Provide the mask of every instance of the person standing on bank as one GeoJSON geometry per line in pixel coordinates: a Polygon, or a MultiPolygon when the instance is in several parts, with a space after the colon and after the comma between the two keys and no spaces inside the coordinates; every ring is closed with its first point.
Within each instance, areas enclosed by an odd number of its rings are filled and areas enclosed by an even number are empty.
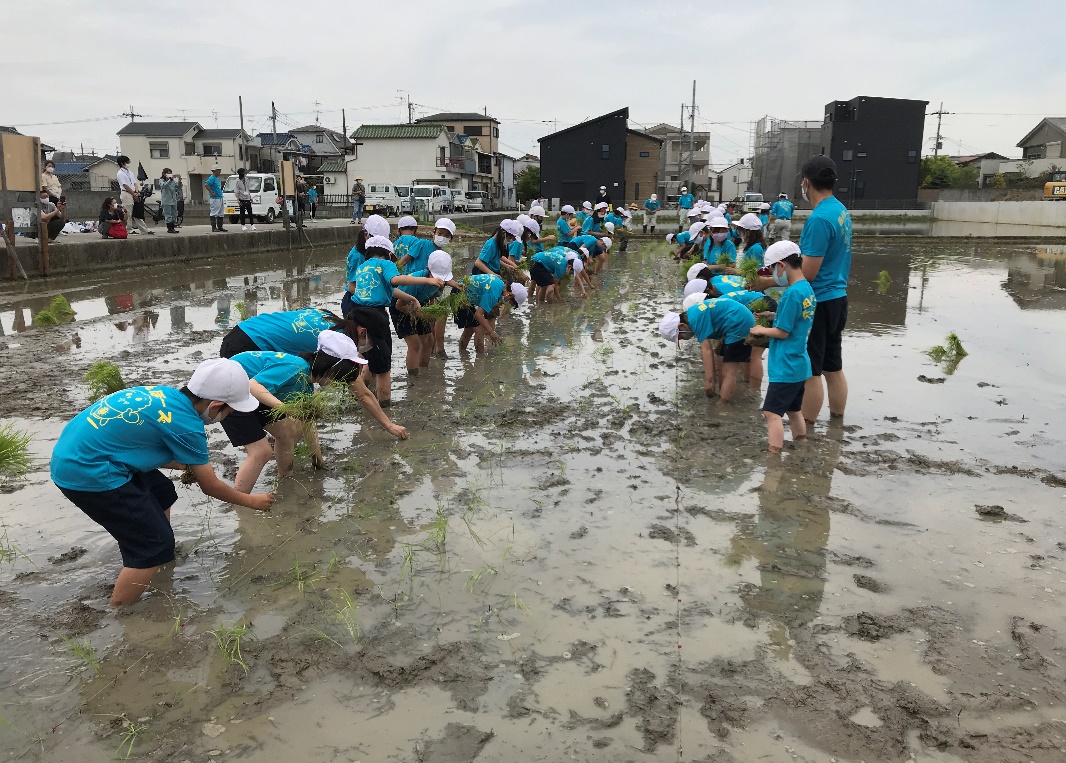
{"type": "Polygon", "coordinates": [[[644,219],[643,232],[647,234],[650,225],[651,233],[655,232],[657,214],[661,206],[657,199],[657,195],[653,193],[643,204],[644,210],[644,219]]]}
{"type": "Polygon", "coordinates": [[[316,187],[313,184],[308,186],[307,195],[308,209],[310,217],[313,221],[316,218],[318,195],[316,187]]]}
{"type": "Polygon", "coordinates": [[[679,212],[678,233],[682,232],[683,228],[689,223],[688,218],[688,214],[692,209],[695,202],[695,197],[688,191],[687,187],[682,186],[680,190],[680,194],[678,202],[679,208],[679,212]]]}
{"type": "Polygon", "coordinates": [[[131,161],[129,157],[123,155],[118,157],[119,170],[116,177],[120,191],[120,199],[122,207],[130,213],[127,224],[129,234],[138,234],[142,232],[152,233],[144,222],[133,217],[134,202],[138,199],[137,182],[129,167],[131,161]]]}
{"type": "Polygon", "coordinates": [[[816,155],[807,160],[802,169],[801,187],[803,196],[813,207],[802,229],[800,244],[803,276],[810,282],[817,303],[808,342],[812,376],[807,380],[802,405],[803,416],[809,426],[815,422],[827,394],[831,418],[843,418],[848,396],[848,387],[842,364],[842,334],[846,323],[848,310],[847,290],[852,254],[852,222],[849,212],[833,193],[838,171],[835,164],[828,156],[816,155]]]}
{"type": "Polygon", "coordinates": [[[211,221],[212,232],[227,232],[223,227],[223,217],[224,211],[221,175],[221,167],[216,163],[212,168],[212,173],[204,183],[209,195],[209,213],[211,221]]]}
{"type": "Polygon", "coordinates": [[[611,198],[607,191],[607,187],[602,185],[599,189],[598,194],[596,198],[596,204],[603,203],[607,204],[609,209],[611,204],[611,198]]]}
{"type": "Polygon", "coordinates": [[[218,358],[202,362],[184,387],[152,386],[124,389],[94,403],[66,424],[51,454],[50,477],[67,498],[117,540],[123,561],[109,604],[114,607],[135,603],[143,594],[160,567],[175,560],[175,541],[169,511],[178,498],[173,482],[158,470],[190,468],[202,491],[217,500],[267,512],[275,499],[272,493],[245,494],[218,479],[209,459],[205,424],[223,421],[231,411],[255,411],[259,403],[250,393],[250,382],[244,369],[232,360],[218,358]]]}
{"type": "Polygon", "coordinates": [[[361,177],[357,177],[353,185],[351,194],[353,202],[353,210],[352,219],[350,224],[361,224],[364,210],[365,198],[365,188],[361,177]]]}
{"type": "Polygon", "coordinates": [[[41,177],[41,186],[47,189],[50,203],[59,205],[62,195],[62,185],[55,173],[55,162],[48,159],[45,163],[41,177]]]}
{"type": "Polygon", "coordinates": [[[788,199],[788,195],[782,192],[770,210],[770,228],[772,232],[772,237],[779,241],[784,240],[790,240],[792,220],[794,205],[788,199]]]}
{"type": "Polygon", "coordinates": [[[178,232],[176,228],[178,201],[181,195],[181,188],[180,181],[172,172],[171,168],[164,168],[159,181],[161,196],[161,204],[168,233],[174,234],[178,232]]]}
{"type": "Polygon", "coordinates": [[[237,170],[238,177],[234,187],[234,191],[239,207],[239,219],[241,226],[241,230],[244,231],[248,229],[246,222],[251,224],[251,230],[256,231],[252,209],[252,198],[248,186],[246,175],[246,170],[242,167],[237,170]]]}

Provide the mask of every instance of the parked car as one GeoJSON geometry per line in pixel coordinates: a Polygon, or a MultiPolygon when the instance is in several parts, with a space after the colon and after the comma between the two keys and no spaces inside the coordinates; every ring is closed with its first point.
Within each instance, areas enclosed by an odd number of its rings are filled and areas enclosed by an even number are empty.
{"type": "Polygon", "coordinates": [[[427,214],[432,215],[443,213],[450,202],[450,198],[444,194],[447,189],[440,186],[424,185],[414,185],[411,190],[413,194],[415,203],[421,207],[424,206],[427,214]]]}
{"type": "Polygon", "coordinates": [[[371,183],[366,185],[364,211],[368,214],[379,214],[386,217],[399,216],[402,206],[402,199],[393,184],[371,183]]]}
{"type": "MultiPolygon", "coordinates": [[[[247,173],[245,177],[252,200],[252,215],[261,222],[271,223],[282,213],[278,195],[278,181],[276,175],[263,173],[247,173]]],[[[234,190],[238,175],[231,175],[226,179],[223,189],[224,213],[228,216],[231,223],[236,224],[239,220],[239,207],[234,190]]]]}
{"type": "Polygon", "coordinates": [[[490,211],[491,204],[487,196],[482,191],[465,191],[466,203],[466,211],[490,211]]]}
{"type": "Polygon", "coordinates": [[[452,211],[457,212],[466,212],[469,208],[469,202],[466,193],[462,190],[451,190],[452,204],[452,211]]]}
{"type": "Polygon", "coordinates": [[[410,185],[397,185],[393,187],[401,200],[400,205],[400,214],[413,214],[415,210],[413,198],[410,185]]]}
{"type": "Polygon", "coordinates": [[[748,191],[743,194],[742,203],[742,210],[746,213],[752,213],[759,214],[760,207],[764,200],[762,193],[748,191]]]}

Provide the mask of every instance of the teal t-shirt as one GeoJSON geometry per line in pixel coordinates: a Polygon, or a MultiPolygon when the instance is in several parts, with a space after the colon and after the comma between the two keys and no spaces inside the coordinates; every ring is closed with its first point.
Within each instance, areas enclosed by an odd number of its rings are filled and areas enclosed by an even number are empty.
{"type": "Polygon", "coordinates": [[[678,202],[680,208],[685,209],[691,209],[693,206],[695,201],[694,197],[691,193],[687,193],[680,196],[678,202]]]}
{"type": "Polygon", "coordinates": [[[569,242],[571,239],[572,227],[569,221],[561,217],[556,222],[558,241],[561,242],[569,242]]]}
{"type": "Polygon", "coordinates": [[[846,296],[852,255],[852,223],[850,214],[843,204],[834,196],[829,196],[821,201],[811,212],[804,224],[800,240],[800,247],[804,257],[822,258],[821,267],[811,286],[818,301],[824,302],[846,296]]]}
{"type": "MultiPolygon", "coordinates": [[[[432,240],[410,237],[416,239],[409,243],[405,253],[412,258],[404,267],[404,274],[410,275],[417,271],[427,270],[429,257],[439,249],[432,240]]],[[[403,255],[398,255],[398,259],[403,255]]]]}
{"type": "Polygon", "coordinates": [[[737,255],[737,251],[734,243],[727,238],[724,242],[717,244],[709,237],[704,241],[703,252],[703,258],[709,264],[715,264],[723,254],[728,255],[731,260],[735,262],[737,255]]]}
{"type": "Polygon", "coordinates": [[[721,294],[728,292],[744,290],[747,288],[747,281],[742,276],[736,275],[718,275],[711,278],[711,285],[721,294]]]}
{"type": "Polygon", "coordinates": [[[691,234],[687,231],[683,231],[675,236],[674,242],[679,245],[683,245],[688,244],[691,239],[691,234]]]}
{"type": "Polygon", "coordinates": [[[737,264],[745,260],[753,260],[757,262],[760,268],[763,267],[765,247],[760,243],[756,243],[745,249],[742,254],[738,254],[737,264]]]}
{"type": "Polygon", "coordinates": [[[803,382],[811,376],[812,369],[807,349],[807,343],[812,324],[817,301],[810,283],[804,279],[787,287],[778,302],[774,326],[790,333],[787,338],[781,339],[771,338],[769,347],[768,372],[770,382],[783,383],[803,382]]]}
{"type": "Polygon", "coordinates": [[[656,199],[655,201],[648,199],[643,203],[643,207],[650,212],[654,212],[661,208],[661,204],[656,199]]]}
{"type": "Polygon", "coordinates": [[[501,300],[505,286],[504,282],[499,276],[492,274],[478,274],[469,277],[469,282],[466,288],[466,294],[472,305],[479,307],[486,313],[491,312],[501,300]]]}
{"type": "Polygon", "coordinates": [[[597,233],[602,232],[602,220],[597,219],[595,216],[589,216],[584,221],[582,225],[582,233],[586,234],[591,233],[597,233]]]}
{"type": "Polygon", "coordinates": [[[335,328],[335,324],[325,313],[315,308],[307,308],[302,310],[260,314],[237,324],[261,350],[266,350],[293,353],[316,351],[318,335],[323,331],[335,328]]]}
{"type": "Polygon", "coordinates": [[[794,206],[792,202],[782,199],[774,203],[771,208],[771,214],[778,219],[782,219],[791,220],[793,214],[794,206]]]}
{"type": "Polygon", "coordinates": [[[499,273],[501,269],[501,254],[494,238],[490,238],[485,242],[479,255],[478,259],[482,261],[495,273],[499,273]]]}
{"type": "MultiPolygon", "coordinates": [[[[400,290],[414,297],[423,305],[441,293],[442,290],[431,284],[414,284],[399,286],[400,290]]],[[[431,277],[431,272],[427,269],[406,273],[412,277],[427,278],[431,277]]]]}
{"type": "Polygon", "coordinates": [[[205,465],[209,460],[204,424],[189,398],[176,388],[163,386],[133,387],[114,393],[88,407],[66,424],[53,450],[50,465],[51,478],[60,488],[89,492],[101,492],[118,488],[130,481],[135,473],[149,472],[172,462],[190,465],[205,465]]]}
{"type": "Polygon", "coordinates": [[[625,219],[617,215],[612,212],[605,217],[605,222],[610,222],[615,225],[616,229],[620,227],[625,227],[625,219]]]}
{"type": "Polygon", "coordinates": [[[405,234],[398,237],[393,243],[393,252],[397,261],[409,253],[410,246],[415,242],[423,240],[416,236],[408,234],[405,234]]]}
{"type": "Polygon", "coordinates": [[[690,308],[686,314],[690,328],[692,329],[697,340],[701,342],[707,339],[724,339],[727,344],[743,341],[749,334],[751,329],[755,324],[755,319],[751,311],[741,303],[733,300],[717,298],[707,300],[690,308]]]}
{"type": "Polygon", "coordinates": [[[577,221],[579,226],[583,225],[586,218],[590,216],[588,212],[583,210],[579,211],[575,214],[575,218],[577,221]]]}
{"type": "Polygon", "coordinates": [[[371,258],[363,263],[357,270],[355,279],[356,285],[352,300],[356,304],[366,306],[377,306],[384,307],[391,304],[393,291],[392,279],[400,275],[396,266],[391,260],[380,258],[371,258]]]}
{"type": "Polygon", "coordinates": [[[251,351],[236,354],[231,358],[243,367],[250,379],[258,382],[276,397],[284,401],[297,394],[309,394],[313,392],[313,386],[310,380],[310,365],[303,358],[283,352],[251,351]]]}
{"type": "Polygon", "coordinates": [[[355,275],[358,268],[365,260],[364,255],[359,252],[357,248],[353,246],[348,253],[346,263],[346,279],[349,283],[355,281],[355,275]]]}
{"type": "Polygon", "coordinates": [[[532,257],[532,261],[542,264],[556,279],[562,279],[566,273],[567,264],[566,253],[572,250],[564,247],[556,247],[542,252],[535,253],[532,257]]]}
{"type": "Polygon", "coordinates": [[[522,259],[525,253],[526,245],[520,240],[515,239],[508,247],[508,254],[516,263],[522,259]]]}
{"type": "Polygon", "coordinates": [[[739,302],[748,307],[753,303],[761,299],[765,299],[765,295],[761,292],[749,291],[743,287],[739,289],[724,291],[720,291],[720,298],[725,299],[730,299],[739,302]]]}
{"type": "Polygon", "coordinates": [[[204,183],[207,186],[210,198],[219,199],[223,198],[222,185],[221,179],[211,174],[204,183]]]}

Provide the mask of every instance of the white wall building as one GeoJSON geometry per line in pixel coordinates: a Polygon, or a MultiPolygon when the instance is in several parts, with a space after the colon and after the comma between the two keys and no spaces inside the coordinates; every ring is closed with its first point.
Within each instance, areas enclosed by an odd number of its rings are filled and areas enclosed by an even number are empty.
{"type": "Polygon", "coordinates": [[[439,185],[460,189],[466,187],[463,181],[464,170],[468,170],[465,148],[455,134],[439,124],[393,124],[389,125],[362,125],[351,136],[355,144],[355,154],[345,159],[346,173],[331,172],[333,179],[329,193],[341,193],[337,189],[343,187],[349,192],[356,177],[362,177],[364,183],[386,183],[404,185],[420,184],[439,185]]]}
{"type": "Polygon", "coordinates": [[[761,189],[750,189],[752,174],[752,166],[749,160],[743,160],[724,169],[717,173],[717,186],[720,192],[719,197],[721,201],[730,201],[739,197],[748,190],[758,191],[761,189]]]}

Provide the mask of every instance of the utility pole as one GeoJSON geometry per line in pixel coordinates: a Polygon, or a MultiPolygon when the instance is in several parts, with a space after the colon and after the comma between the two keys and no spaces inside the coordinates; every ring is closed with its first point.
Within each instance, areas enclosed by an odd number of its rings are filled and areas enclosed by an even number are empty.
{"type": "Polygon", "coordinates": [[[247,144],[245,140],[243,113],[243,103],[242,96],[239,96],[239,103],[240,125],[241,134],[242,156],[242,166],[247,172],[247,157],[248,153],[247,144]]]}
{"type": "Polygon", "coordinates": [[[679,183],[679,189],[682,182],[683,182],[681,177],[682,171],[683,141],[685,111],[686,105],[681,103],[681,114],[679,126],[678,155],[678,165],[677,179],[679,183]]]}
{"type": "Polygon", "coordinates": [[[690,117],[690,144],[689,161],[688,186],[690,189],[693,185],[692,179],[693,175],[694,151],[694,117],[696,106],[695,100],[696,90],[696,80],[693,81],[692,102],[689,115],[690,117]]]}
{"type": "Polygon", "coordinates": [[[128,117],[131,121],[135,121],[136,117],[144,116],[134,112],[133,106],[131,105],[128,112],[121,113],[121,116],[128,117]]]}
{"type": "Polygon", "coordinates": [[[320,122],[321,103],[316,100],[313,104],[315,116],[316,124],[319,124],[320,122]]]}
{"type": "Polygon", "coordinates": [[[217,129],[218,127],[218,114],[217,110],[212,110],[213,119],[214,119],[215,128],[217,129]]]}
{"type": "Polygon", "coordinates": [[[936,139],[934,147],[934,157],[938,156],[939,151],[942,147],[941,134],[941,126],[942,116],[946,114],[943,110],[943,103],[942,101],[937,112],[932,112],[938,116],[936,139]]]}
{"type": "Polygon", "coordinates": [[[279,177],[280,189],[280,193],[282,200],[281,210],[284,226],[286,231],[290,230],[290,224],[286,194],[284,182],[285,176],[281,166],[283,159],[283,154],[278,151],[276,140],[277,132],[276,128],[277,112],[274,102],[272,100],[271,105],[271,113],[273,136],[273,146],[277,156],[282,157],[277,163],[277,169],[279,177]]]}

